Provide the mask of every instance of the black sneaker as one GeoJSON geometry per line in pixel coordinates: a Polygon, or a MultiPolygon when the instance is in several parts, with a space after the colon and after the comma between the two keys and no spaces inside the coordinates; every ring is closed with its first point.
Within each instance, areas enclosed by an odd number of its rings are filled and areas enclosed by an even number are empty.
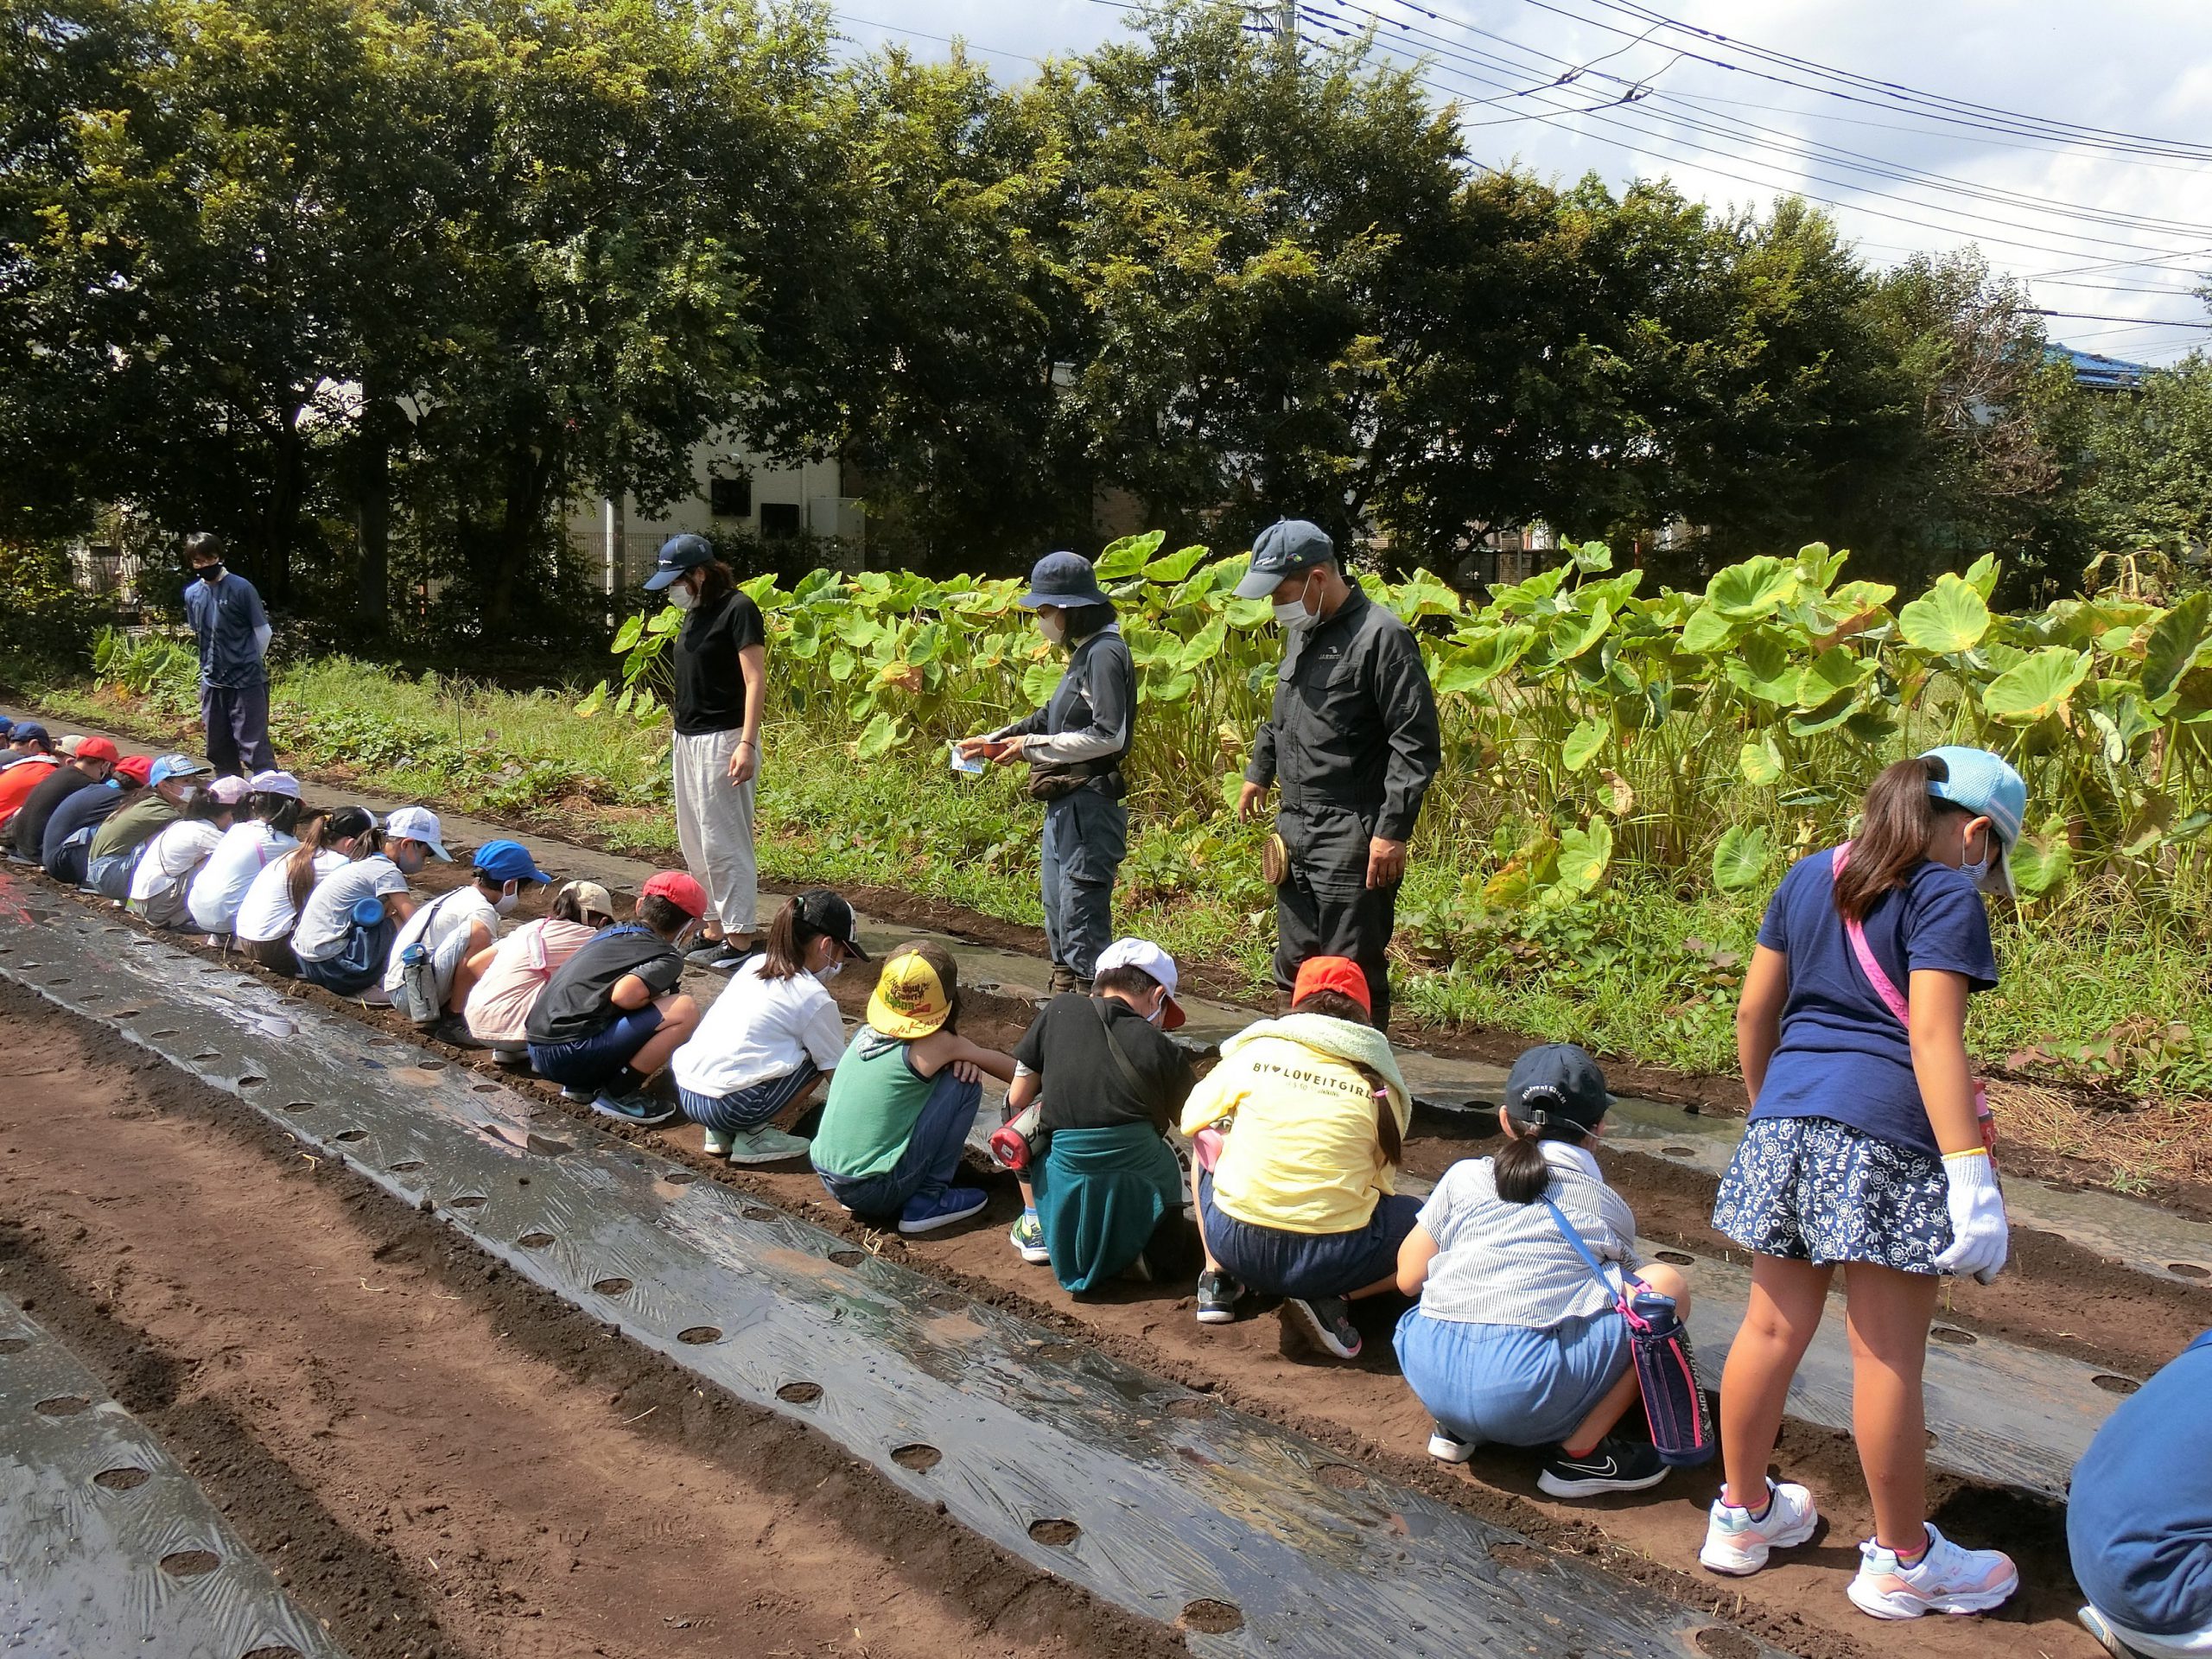
{"type": "Polygon", "coordinates": [[[1656,1485],[1665,1478],[1669,1470],[1649,1444],[1605,1437],[1592,1452],[1571,1458],[1563,1447],[1556,1448],[1540,1472],[1538,1484],[1542,1491],[1557,1497],[1579,1498],[1611,1492],[1643,1491],[1656,1485]]]}
{"type": "Polygon", "coordinates": [[[1295,1332],[1334,1357],[1348,1360],[1357,1358],[1362,1351],[1362,1338],[1348,1316],[1348,1305],[1344,1299],[1336,1297],[1286,1298],[1280,1311],[1286,1327],[1295,1332]]]}
{"type": "Polygon", "coordinates": [[[1428,1455],[1440,1461],[1457,1465],[1469,1462],[1478,1447],[1478,1442],[1461,1440],[1440,1421],[1433,1421],[1433,1431],[1427,1445],[1428,1455]]]}
{"type": "Polygon", "coordinates": [[[1225,1271],[1209,1269],[1202,1272],[1198,1281],[1196,1295],[1198,1323],[1210,1325],[1234,1323],[1236,1305],[1243,1292],[1243,1287],[1225,1271]]]}
{"type": "Polygon", "coordinates": [[[426,1031],[426,1034],[434,1039],[458,1048],[468,1050],[482,1050],[492,1046],[472,1034],[463,1016],[449,1014],[426,1031]]]}

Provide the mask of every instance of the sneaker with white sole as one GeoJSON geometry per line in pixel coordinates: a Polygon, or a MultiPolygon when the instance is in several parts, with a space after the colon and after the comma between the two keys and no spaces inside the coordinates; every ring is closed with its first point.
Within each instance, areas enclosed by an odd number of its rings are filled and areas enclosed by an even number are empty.
{"type": "Polygon", "coordinates": [[[810,1149],[810,1142],[804,1138],[786,1134],[767,1124],[737,1132],[732,1138],[726,1156],[733,1166],[752,1166],[785,1161],[807,1156],[810,1149]]]}
{"type": "Polygon", "coordinates": [[[1285,1298],[1280,1313],[1285,1326],[1337,1358],[1350,1360],[1359,1357],[1363,1344],[1361,1337],[1349,1318],[1347,1301],[1339,1297],[1285,1298]]]}
{"type": "Polygon", "coordinates": [[[1860,1543],[1861,1566],[1847,1589],[1852,1601],[1864,1611],[1880,1619],[1910,1619],[1932,1611],[1961,1616],[1989,1611],[2009,1599],[2018,1587],[2018,1572],[2010,1557],[1997,1550],[1968,1550],[1949,1541],[1931,1522],[1926,1526],[1928,1545],[1919,1561],[1905,1567],[1894,1551],[1870,1539],[1860,1543]]]}
{"type": "Polygon", "coordinates": [[[1455,1465],[1464,1464],[1471,1459],[1480,1442],[1459,1439],[1440,1421],[1433,1421],[1433,1431],[1427,1444],[1427,1455],[1440,1461],[1455,1465]]]}
{"type": "Polygon", "coordinates": [[[1640,1491],[1656,1485],[1665,1479],[1669,1469],[1649,1444],[1605,1437],[1588,1454],[1570,1455],[1562,1445],[1546,1461],[1537,1478],[1540,1490],[1558,1498],[1581,1498],[1617,1492],[1640,1491]]]}
{"type": "Polygon", "coordinates": [[[702,1149],[706,1156],[716,1158],[728,1158],[734,1140],[730,1134],[709,1129],[702,1134],[702,1149]]]}
{"type": "Polygon", "coordinates": [[[1050,1263],[1050,1255],[1042,1232],[1040,1221],[1033,1212],[1024,1211],[1009,1233],[1009,1243],[1023,1262],[1033,1265],[1050,1263]]]}
{"type": "Polygon", "coordinates": [[[1198,1323],[1208,1325],[1224,1325],[1235,1322],[1236,1303],[1243,1294],[1242,1285],[1225,1271],[1210,1268],[1201,1272],[1196,1286],[1196,1319],[1198,1323]]]}
{"type": "Polygon", "coordinates": [[[2128,1643],[2106,1617],[2093,1605],[2083,1605],[2077,1613],[2078,1621],[2113,1659],[2151,1659],[2150,1656],[2128,1643]]]}
{"type": "Polygon", "coordinates": [[[918,1195],[906,1202],[897,1229],[903,1235],[921,1235],[950,1225],[981,1212],[988,1204],[988,1193],[980,1189],[954,1186],[931,1196],[918,1195]]]}
{"type": "Polygon", "coordinates": [[[1809,1491],[1803,1485],[1767,1481],[1770,1501],[1766,1514],[1755,1519],[1751,1511],[1716,1498],[1711,1508],[1707,1535],[1698,1559],[1708,1571],[1732,1576],[1747,1576],[1764,1569],[1772,1549],[1795,1548],[1812,1538],[1820,1520],[1809,1491]]]}
{"type": "Polygon", "coordinates": [[[593,1100],[591,1110],[596,1114],[639,1127],[655,1127],[670,1122],[679,1115],[678,1108],[642,1092],[621,1096],[601,1093],[593,1100]]]}

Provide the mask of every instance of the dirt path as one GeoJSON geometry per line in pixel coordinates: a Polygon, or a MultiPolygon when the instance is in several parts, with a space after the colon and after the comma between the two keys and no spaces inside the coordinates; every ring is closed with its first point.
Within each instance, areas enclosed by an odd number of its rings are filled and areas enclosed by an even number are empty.
{"type": "Polygon", "coordinates": [[[1163,1659],[1183,1644],[991,1550],[800,1427],[698,1390],[675,1370],[540,1294],[352,1176],[315,1166],[241,1108],[162,1065],[103,1049],[26,992],[0,989],[0,1048],[21,1058],[0,1109],[0,1283],[92,1367],[184,1463],[291,1590],[359,1659],[569,1659],[569,1656],[871,1656],[880,1659],[940,1659],[943,1655],[1163,1659]]]}

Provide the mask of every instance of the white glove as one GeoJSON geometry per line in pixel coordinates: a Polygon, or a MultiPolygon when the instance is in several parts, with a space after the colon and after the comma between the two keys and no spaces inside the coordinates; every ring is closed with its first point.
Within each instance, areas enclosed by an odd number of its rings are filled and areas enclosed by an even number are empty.
{"type": "Polygon", "coordinates": [[[2009,1245],[2009,1224],[2002,1196],[1987,1152],[1978,1150],[1946,1155],[1943,1161],[1947,1181],[1947,1200],[1955,1242],[1933,1263],[1940,1273],[1972,1276],[1984,1285],[1993,1282],[2006,1262],[2009,1245]]]}

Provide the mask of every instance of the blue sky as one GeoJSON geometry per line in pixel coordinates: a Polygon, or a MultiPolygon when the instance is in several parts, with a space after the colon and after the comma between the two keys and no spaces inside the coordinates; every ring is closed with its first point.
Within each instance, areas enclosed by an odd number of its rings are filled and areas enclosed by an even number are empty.
{"type": "MultiPolygon", "coordinates": [[[[2212,275],[2212,7],[2199,0],[1301,0],[1305,33],[1324,41],[1379,19],[1378,40],[1408,59],[1427,54],[1435,95],[1460,100],[1471,154],[1493,166],[1516,161],[1548,177],[1670,175],[1685,192],[1717,204],[1761,206],[1786,188],[1827,200],[1841,228],[1878,264],[1978,241],[1993,268],[2029,279],[2037,304],[2072,315],[2048,319],[2054,340],[2136,361],[2168,362],[2212,340],[2211,315],[2190,290],[2212,275]]],[[[859,46],[900,38],[921,55],[943,56],[957,35],[1003,80],[1024,78],[1048,54],[1090,47],[1125,28],[1126,10],[1104,0],[839,0],[841,28],[859,46]]]]}

